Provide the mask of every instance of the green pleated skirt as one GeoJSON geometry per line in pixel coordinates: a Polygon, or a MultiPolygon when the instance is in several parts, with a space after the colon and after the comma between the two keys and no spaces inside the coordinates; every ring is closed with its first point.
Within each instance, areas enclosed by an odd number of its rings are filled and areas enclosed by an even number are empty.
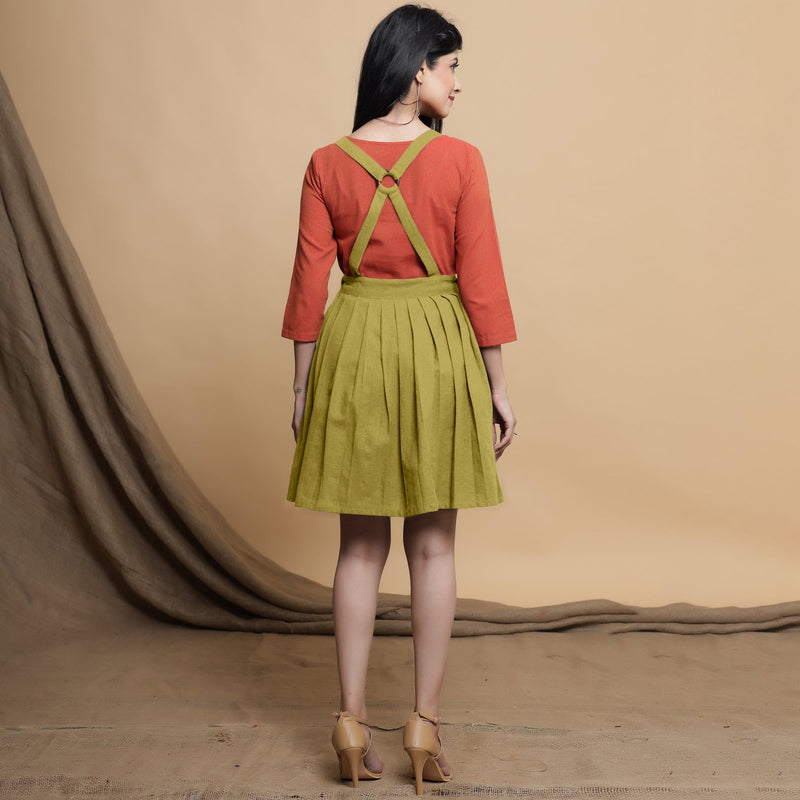
{"type": "Polygon", "coordinates": [[[459,296],[455,276],[441,275],[410,279],[380,279],[344,276],[340,290],[326,313],[310,369],[306,405],[292,466],[288,499],[305,508],[340,513],[405,517],[440,509],[488,506],[502,502],[493,449],[492,429],[493,411],[489,384],[475,336],[459,296]]]}

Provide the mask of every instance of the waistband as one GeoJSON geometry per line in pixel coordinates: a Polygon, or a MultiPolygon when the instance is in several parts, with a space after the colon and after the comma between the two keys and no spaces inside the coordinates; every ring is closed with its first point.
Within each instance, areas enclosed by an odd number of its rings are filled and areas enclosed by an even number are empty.
{"type": "Polygon", "coordinates": [[[350,295],[364,297],[377,297],[387,299],[397,297],[406,297],[449,294],[458,294],[457,281],[457,275],[437,275],[417,278],[397,279],[384,279],[345,275],[342,279],[340,292],[350,295]]]}

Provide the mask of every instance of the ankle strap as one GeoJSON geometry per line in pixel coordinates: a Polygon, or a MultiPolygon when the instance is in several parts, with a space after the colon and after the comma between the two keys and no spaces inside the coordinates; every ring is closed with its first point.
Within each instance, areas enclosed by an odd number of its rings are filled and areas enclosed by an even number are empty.
{"type": "Polygon", "coordinates": [[[419,711],[415,712],[422,718],[427,720],[436,725],[440,723],[442,717],[438,716],[431,716],[419,711]]]}
{"type": "Polygon", "coordinates": [[[343,716],[347,716],[357,722],[365,725],[369,725],[368,721],[352,714],[346,711],[340,710],[339,712],[331,714],[338,719],[343,716]]]}

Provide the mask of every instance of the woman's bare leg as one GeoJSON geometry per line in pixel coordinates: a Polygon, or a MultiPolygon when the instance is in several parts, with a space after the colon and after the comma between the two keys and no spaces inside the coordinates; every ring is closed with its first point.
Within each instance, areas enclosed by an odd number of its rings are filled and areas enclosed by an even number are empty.
{"type": "MultiPolygon", "coordinates": [[[[434,716],[439,716],[439,698],[443,682],[456,602],[456,585],[454,548],[457,510],[445,509],[407,518],[404,525],[404,546],[409,568],[411,584],[411,609],[415,665],[415,710],[434,716]]],[[[449,775],[450,767],[443,754],[439,761],[444,772],[449,775]]]]}
{"type": "MultiPolygon", "coordinates": [[[[390,519],[386,517],[341,514],[340,519],[340,548],[333,589],[333,614],[340,689],[340,708],[367,720],[367,712],[365,696],[367,669],[375,621],[379,582],[390,548],[390,519]]],[[[365,764],[372,772],[382,772],[383,762],[371,747],[365,758],[365,764]]]]}

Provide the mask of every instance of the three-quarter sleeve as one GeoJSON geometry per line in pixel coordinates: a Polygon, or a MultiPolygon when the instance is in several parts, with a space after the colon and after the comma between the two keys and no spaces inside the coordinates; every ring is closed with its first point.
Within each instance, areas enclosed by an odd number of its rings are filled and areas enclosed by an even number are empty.
{"type": "Polygon", "coordinates": [[[480,346],[488,346],[510,342],[516,340],[516,332],[505,280],[484,162],[477,148],[470,147],[467,172],[456,214],[455,237],[455,255],[460,295],[480,346]]]}
{"type": "Polygon", "coordinates": [[[304,177],[301,196],[298,237],[294,264],[282,328],[282,336],[288,339],[307,342],[316,341],[322,324],[328,291],[328,281],[331,268],[336,258],[337,245],[330,213],[325,203],[321,189],[315,153],[311,158],[304,177]]]}

